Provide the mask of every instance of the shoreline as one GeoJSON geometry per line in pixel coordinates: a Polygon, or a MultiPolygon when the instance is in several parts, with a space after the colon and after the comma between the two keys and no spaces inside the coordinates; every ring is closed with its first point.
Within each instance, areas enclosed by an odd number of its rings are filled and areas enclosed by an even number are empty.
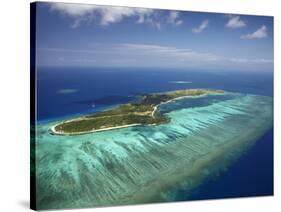
{"type": "MultiPolygon", "coordinates": [[[[80,135],[92,133],[105,131],[117,129],[132,127],[137,126],[141,126],[145,124],[134,123],[134,124],[123,125],[114,127],[108,127],[106,128],[93,130],[81,132],[76,132],[70,133],[72,132],[67,133],[54,130],[56,126],[61,124],[63,123],[67,123],[76,120],[82,120],[89,119],[84,116],[82,117],[76,118],[61,122],[58,123],[53,126],[49,129],[51,134],[56,135],[67,136],[80,135]]],[[[152,110],[151,115],[154,119],[155,117],[155,113],[160,105],[165,104],[167,104],[171,102],[187,98],[198,98],[203,97],[209,95],[213,95],[210,93],[208,94],[203,94],[195,96],[183,96],[174,98],[164,102],[161,102],[153,107],[153,112],[152,110]]],[[[151,125],[153,126],[157,124],[149,124],[147,126],[151,125]]]]}
{"type": "Polygon", "coordinates": [[[171,102],[187,98],[196,98],[200,97],[198,98],[203,97],[209,95],[213,95],[211,94],[201,94],[203,95],[191,96],[186,96],[176,97],[167,101],[159,103],[157,106],[156,104],[153,108],[155,109],[152,111],[152,115],[154,118],[154,114],[157,110],[160,105],[167,104],[171,102]]]}
{"type": "Polygon", "coordinates": [[[92,133],[105,131],[112,130],[116,129],[125,128],[136,126],[139,126],[143,124],[136,124],[138,123],[134,124],[124,125],[114,127],[110,127],[102,129],[93,130],[89,131],[81,132],[68,133],[56,131],[55,128],[58,124],[51,127],[50,129],[52,134],[59,135],[79,135],[92,133]]]}

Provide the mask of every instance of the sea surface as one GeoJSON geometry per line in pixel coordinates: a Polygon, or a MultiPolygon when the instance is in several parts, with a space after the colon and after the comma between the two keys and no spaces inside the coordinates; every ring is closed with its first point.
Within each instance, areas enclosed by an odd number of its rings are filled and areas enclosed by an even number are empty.
{"type": "MultiPolygon", "coordinates": [[[[136,144],[143,145],[138,142],[151,134],[152,142],[161,142],[168,142],[172,140],[180,140],[184,136],[180,132],[180,127],[189,136],[188,128],[192,133],[197,130],[191,126],[203,127],[225,118],[227,124],[229,121],[229,132],[234,134],[241,130],[238,126],[236,132],[231,132],[230,126],[235,126],[245,118],[237,119],[227,119],[228,114],[234,115],[248,110],[247,115],[258,122],[257,127],[265,131],[259,136],[257,141],[247,144],[247,148],[239,151],[239,156],[231,156],[227,165],[222,165],[218,171],[206,170],[206,177],[199,182],[186,182],[168,192],[164,192],[160,201],[177,201],[237,197],[273,195],[273,128],[271,118],[273,90],[273,72],[220,71],[186,70],[182,69],[116,68],[69,68],[39,67],[37,71],[37,121],[39,130],[37,139],[42,147],[37,163],[44,159],[42,150],[50,151],[43,145],[44,139],[55,147],[54,143],[56,139],[61,142],[63,136],[53,138],[46,134],[47,129],[52,123],[72,117],[95,112],[113,107],[119,104],[136,101],[140,95],[153,92],[163,92],[173,90],[195,88],[201,88],[224,89],[230,95],[209,97],[201,99],[183,100],[176,103],[164,105],[159,111],[175,118],[176,122],[166,126],[160,126],[159,130],[167,129],[167,135],[157,135],[157,128],[153,131],[146,127],[142,128],[128,129],[105,134],[91,135],[82,136],[81,139],[90,140],[93,136],[97,139],[109,140],[118,134],[137,135],[140,139],[136,144]],[[197,118],[200,111],[204,112],[205,105],[214,114],[204,121],[204,116],[200,116],[204,122],[199,123],[197,118]],[[262,127],[262,120],[257,117],[262,112],[263,106],[267,110],[269,115],[265,117],[268,126],[262,127]],[[180,118],[190,110],[190,118],[194,117],[195,122],[190,122],[188,127],[185,119],[180,118]],[[225,117],[217,117],[219,111],[225,113],[225,117]],[[237,111],[231,110],[227,111],[227,107],[238,108],[237,111]],[[185,108],[190,108],[186,113],[185,108]]],[[[62,208],[70,205],[43,205],[51,201],[49,197],[42,195],[42,208],[62,208]]],[[[42,177],[58,171],[50,167],[49,173],[43,171],[37,174],[42,177]]],[[[90,206],[84,201],[71,206],[76,207],[90,206]]],[[[66,143],[71,147],[75,139],[71,138],[66,143]]],[[[153,147],[141,147],[145,153],[153,147]]],[[[66,157],[68,162],[74,156],[70,153],[66,157]]],[[[123,157],[121,150],[116,157],[123,157]]],[[[88,143],[84,142],[83,148],[87,147],[88,143]]],[[[58,154],[63,153],[57,153],[56,157],[65,157],[58,154]]],[[[107,151],[109,147],[101,147],[107,151]]],[[[110,205],[114,204],[114,196],[110,205]]],[[[45,166],[51,166],[48,161],[45,166]]],[[[57,148],[66,148],[59,145],[57,148]]],[[[170,148],[179,148],[174,145],[170,148]]],[[[69,172],[73,172],[73,166],[69,172]]],[[[107,166],[114,166],[112,163],[107,166]]],[[[201,151],[206,150],[202,147],[201,151]]]]}

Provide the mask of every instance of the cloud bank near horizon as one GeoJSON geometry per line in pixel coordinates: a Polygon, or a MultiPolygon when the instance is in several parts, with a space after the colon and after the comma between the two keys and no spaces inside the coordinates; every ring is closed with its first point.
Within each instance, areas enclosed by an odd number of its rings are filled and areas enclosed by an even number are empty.
{"type": "Polygon", "coordinates": [[[253,64],[261,66],[266,65],[273,65],[273,60],[269,58],[243,58],[229,57],[222,55],[218,55],[211,52],[206,52],[196,51],[192,49],[150,44],[132,43],[118,43],[120,44],[106,45],[98,45],[92,49],[73,49],[51,48],[39,48],[38,52],[42,54],[51,55],[63,54],[67,55],[68,59],[60,60],[60,58],[56,59],[62,64],[71,62],[74,65],[79,65],[83,64],[86,66],[92,66],[92,65],[105,63],[110,66],[120,66],[124,65],[135,66],[140,66],[138,61],[146,61],[148,62],[142,65],[144,66],[148,63],[155,67],[160,63],[166,66],[176,66],[195,67],[199,65],[208,67],[213,65],[222,66],[244,65],[248,66],[253,64]]]}

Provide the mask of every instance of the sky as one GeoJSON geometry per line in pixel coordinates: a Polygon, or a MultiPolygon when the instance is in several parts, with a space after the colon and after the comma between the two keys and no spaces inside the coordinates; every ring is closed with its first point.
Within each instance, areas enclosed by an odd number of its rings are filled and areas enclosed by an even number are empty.
{"type": "Polygon", "coordinates": [[[206,70],[238,70],[261,71],[273,71],[273,17],[215,13],[164,10],[141,8],[100,6],[87,4],[53,3],[39,2],[37,6],[36,23],[36,49],[38,66],[70,67],[149,67],[184,68],[206,70]]]}

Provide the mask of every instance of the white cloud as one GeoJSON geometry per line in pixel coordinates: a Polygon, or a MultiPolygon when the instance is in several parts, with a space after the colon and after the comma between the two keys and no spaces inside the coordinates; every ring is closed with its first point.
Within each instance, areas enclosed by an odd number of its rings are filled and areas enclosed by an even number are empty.
{"type": "Polygon", "coordinates": [[[99,25],[100,24],[104,26],[114,23],[120,22],[123,18],[128,17],[134,17],[138,18],[138,23],[144,23],[147,16],[149,16],[153,13],[152,9],[139,8],[119,7],[105,6],[101,6],[82,4],[60,3],[50,3],[50,11],[57,11],[63,14],[73,18],[75,20],[71,26],[75,28],[79,26],[82,21],[86,21],[90,22],[94,20],[99,21],[99,25]]]}
{"type": "Polygon", "coordinates": [[[147,44],[122,43],[124,44],[119,44],[115,45],[112,49],[113,51],[122,52],[120,51],[125,52],[129,54],[130,55],[143,55],[151,57],[155,57],[168,58],[169,60],[190,61],[214,61],[218,59],[219,58],[215,55],[207,52],[198,52],[191,49],[185,48],[178,48],[170,46],[155,45],[147,44]]]}
{"type": "Polygon", "coordinates": [[[94,63],[98,61],[96,59],[88,58],[81,58],[73,60],[78,63],[94,63]]]}
{"type": "Polygon", "coordinates": [[[238,63],[251,63],[262,64],[266,64],[273,63],[273,60],[269,59],[259,58],[261,59],[255,59],[239,58],[229,58],[230,63],[231,62],[238,63]]]}
{"type": "Polygon", "coordinates": [[[73,28],[79,27],[82,22],[90,23],[94,22],[104,26],[120,22],[125,18],[132,17],[136,19],[135,23],[140,24],[147,24],[157,29],[161,29],[164,25],[179,26],[184,22],[180,18],[180,12],[172,11],[167,14],[160,11],[156,11],[152,9],[142,8],[123,7],[113,6],[100,6],[84,4],[58,3],[49,3],[51,11],[56,11],[63,15],[67,16],[73,19],[71,26],[73,28]]]}
{"type": "Polygon", "coordinates": [[[162,22],[161,24],[161,21],[159,17],[160,15],[160,13],[156,11],[153,10],[149,13],[140,14],[136,23],[141,24],[147,24],[153,27],[154,27],[159,30],[161,29],[164,23],[162,22]]]}
{"type": "Polygon", "coordinates": [[[90,13],[98,7],[94,5],[83,4],[79,4],[63,3],[50,3],[50,9],[52,10],[56,10],[67,15],[77,17],[85,15],[89,13],[90,13]]]}
{"type": "Polygon", "coordinates": [[[246,26],[246,24],[242,19],[241,21],[240,16],[230,16],[230,18],[226,25],[226,27],[233,29],[241,28],[246,26]]]}
{"type": "Polygon", "coordinates": [[[103,7],[98,10],[101,16],[101,24],[103,25],[107,25],[111,23],[115,23],[120,21],[125,17],[135,16],[139,18],[152,13],[152,10],[150,9],[133,8],[123,7],[103,7]]]}
{"type": "Polygon", "coordinates": [[[57,53],[61,54],[64,53],[72,58],[73,62],[81,64],[97,64],[104,63],[104,61],[108,62],[113,65],[116,64],[128,64],[133,65],[142,63],[155,64],[169,64],[178,65],[183,64],[187,66],[198,65],[198,66],[210,64],[217,65],[226,65],[235,64],[244,66],[257,64],[260,65],[273,64],[273,60],[264,58],[239,58],[229,57],[222,55],[218,55],[211,52],[204,52],[186,48],[181,48],[170,46],[150,44],[134,43],[120,43],[118,44],[97,46],[93,49],[71,49],[49,48],[39,48],[39,52],[44,52],[48,55],[53,55],[57,53]]]}
{"type": "Polygon", "coordinates": [[[57,91],[57,94],[71,94],[76,93],[79,91],[76,89],[61,89],[57,91]]]}
{"type": "Polygon", "coordinates": [[[58,60],[60,62],[64,62],[65,60],[65,58],[63,57],[59,57],[58,60]]]}
{"type": "Polygon", "coordinates": [[[183,22],[183,21],[179,19],[179,12],[173,11],[172,10],[169,14],[169,16],[167,18],[167,23],[172,25],[174,26],[178,26],[182,24],[183,22]]]}
{"type": "Polygon", "coordinates": [[[264,25],[263,24],[260,28],[255,31],[255,32],[244,35],[241,36],[241,39],[257,39],[266,38],[267,36],[267,27],[264,25]]]}
{"type": "Polygon", "coordinates": [[[207,19],[203,21],[202,22],[198,27],[192,29],[192,32],[195,33],[200,33],[205,29],[207,28],[209,24],[209,20],[207,19]]]}
{"type": "Polygon", "coordinates": [[[100,52],[99,50],[85,49],[73,49],[57,48],[37,48],[38,51],[51,52],[61,53],[65,53],[82,54],[99,54],[100,52]]]}

